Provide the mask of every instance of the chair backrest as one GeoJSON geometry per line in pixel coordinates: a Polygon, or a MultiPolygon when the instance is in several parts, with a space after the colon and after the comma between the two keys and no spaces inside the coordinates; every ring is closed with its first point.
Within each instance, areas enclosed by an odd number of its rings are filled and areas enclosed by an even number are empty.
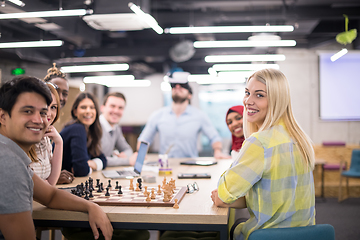
{"type": "Polygon", "coordinates": [[[256,230],[250,234],[248,240],[335,240],[335,231],[332,225],[326,224],[317,224],[319,225],[307,226],[303,227],[281,228],[276,228],[262,229],[256,230]]]}
{"type": "Polygon", "coordinates": [[[360,173],[360,149],[353,149],[351,159],[350,169],[352,170],[360,173]]]}

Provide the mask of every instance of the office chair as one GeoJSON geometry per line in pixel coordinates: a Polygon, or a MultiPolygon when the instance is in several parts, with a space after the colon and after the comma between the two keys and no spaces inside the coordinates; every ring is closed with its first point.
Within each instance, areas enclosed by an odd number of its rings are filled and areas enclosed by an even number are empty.
{"type": "Polygon", "coordinates": [[[339,193],[338,202],[340,202],[346,199],[349,195],[349,178],[360,178],[360,149],[353,149],[351,158],[350,169],[347,171],[343,171],[343,166],[344,162],[341,162],[340,173],[339,193]],[[346,191],[347,197],[345,198],[342,197],[342,178],[345,177],[346,179],[346,191]]]}
{"type": "Polygon", "coordinates": [[[281,228],[274,228],[262,229],[256,230],[250,234],[248,240],[335,240],[335,231],[332,225],[326,224],[319,224],[317,225],[301,227],[281,228]]]}

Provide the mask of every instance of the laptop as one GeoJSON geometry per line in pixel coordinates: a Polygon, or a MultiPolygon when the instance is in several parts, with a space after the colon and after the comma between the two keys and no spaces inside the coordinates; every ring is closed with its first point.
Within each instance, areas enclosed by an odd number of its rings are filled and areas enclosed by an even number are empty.
{"type": "Polygon", "coordinates": [[[135,177],[139,177],[141,173],[146,155],[148,150],[149,144],[148,142],[141,141],[136,161],[133,170],[103,170],[102,172],[105,178],[126,178],[130,179],[135,177]]]}

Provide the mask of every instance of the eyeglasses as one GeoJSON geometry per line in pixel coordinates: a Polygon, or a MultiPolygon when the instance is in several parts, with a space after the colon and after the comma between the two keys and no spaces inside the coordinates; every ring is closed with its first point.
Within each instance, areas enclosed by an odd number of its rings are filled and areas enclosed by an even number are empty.
{"type": "Polygon", "coordinates": [[[188,83],[170,83],[171,87],[171,88],[175,88],[176,86],[177,85],[178,85],[183,88],[187,89],[188,87],[188,83]]]}
{"type": "Polygon", "coordinates": [[[188,184],[187,187],[187,193],[193,193],[195,191],[199,191],[199,187],[197,183],[195,182],[192,184],[188,184]]]}

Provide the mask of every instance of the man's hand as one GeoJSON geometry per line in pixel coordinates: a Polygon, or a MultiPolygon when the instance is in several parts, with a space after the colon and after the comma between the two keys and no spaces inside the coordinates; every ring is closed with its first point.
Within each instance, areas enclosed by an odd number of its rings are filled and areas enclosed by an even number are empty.
{"type": "Polygon", "coordinates": [[[107,216],[100,207],[96,204],[91,204],[88,210],[89,216],[89,222],[93,232],[94,238],[97,239],[99,238],[99,233],[98,228],[100,228],[102,233],[105,238],[105,240],[111,240],[113,233],[113,228],[107,216]]]}
{"type": "Polygon", "coordinates": [[[129,159],[129,164],[132,166],[134,166],[137,158],[138,152],[134,152],[130,158],[129,159]]]}
{"type": "Polygon", "coordinates": [[[115,152],[113,152],[113,156],[115,156],[119,158],[127,158],[127,154],[126,156],[125,152],[119,152],[121,153],[115,152]]]}
{"type": "Polygon", "coordinates": [[[67,184],[72,183],[75,178],[73,174],[73,173],[70,172],[66,170],[62,170],[60,174],[60,176],[56,184],[67,184]]]}
{"type": "Polygon", "coordinates": [[[218,160],[221,159],[231,159],[231,156],[229,155],[223,154],[221,150],[219,149],[220,150],[215,149],[214,152],[214,158],[218,160]]]}

